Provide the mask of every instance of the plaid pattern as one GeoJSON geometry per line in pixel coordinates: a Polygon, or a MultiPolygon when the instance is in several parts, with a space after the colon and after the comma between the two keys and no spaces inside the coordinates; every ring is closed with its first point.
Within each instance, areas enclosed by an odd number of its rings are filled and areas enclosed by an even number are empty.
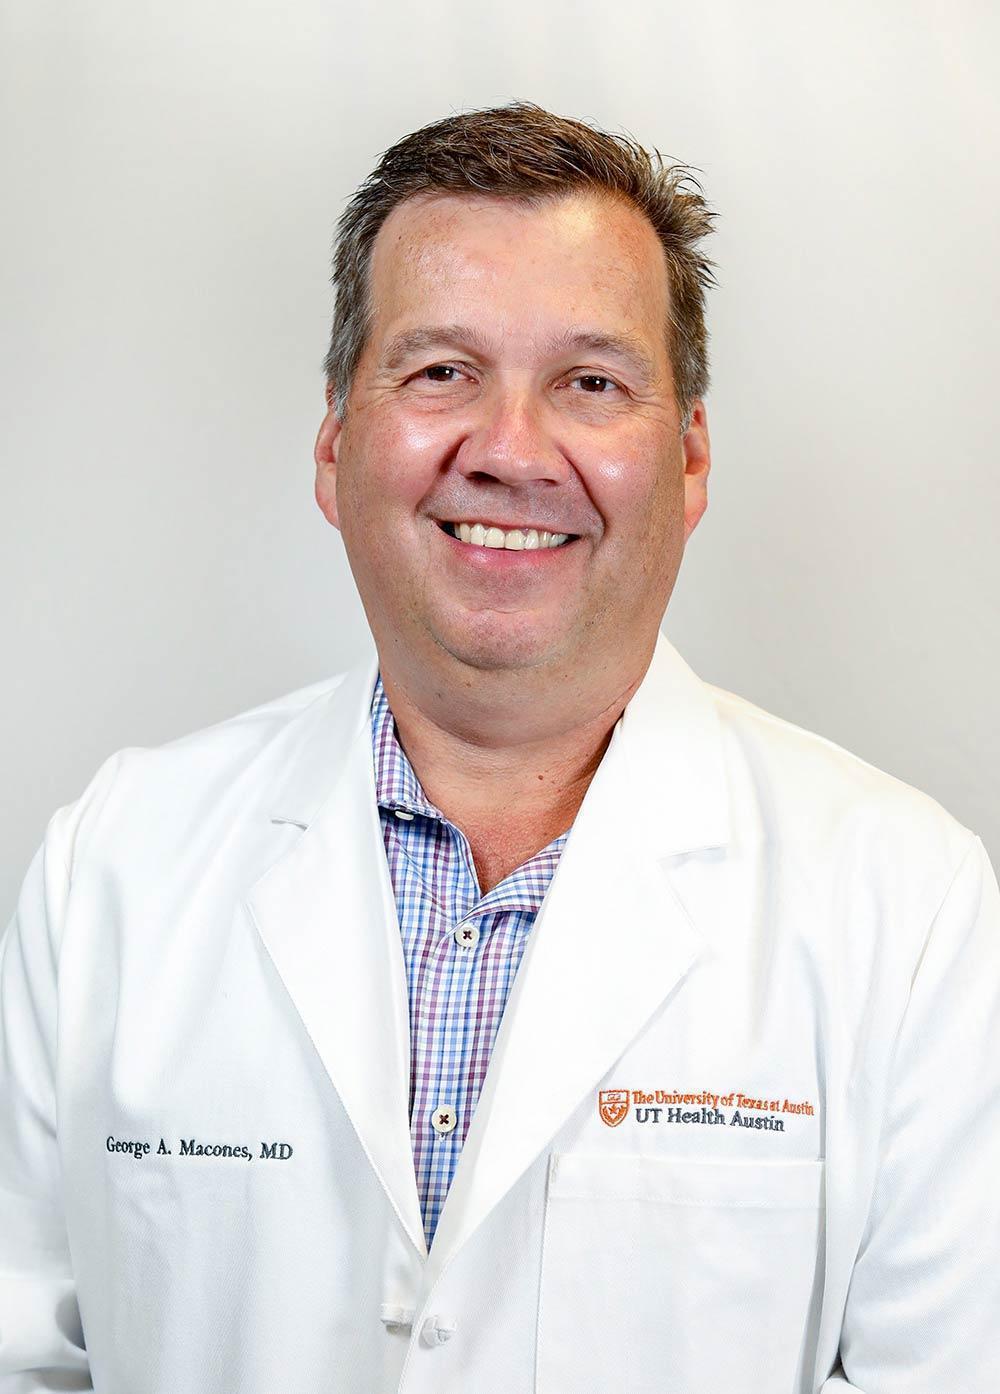
{"type": "Polygon", "coordinates": [[[482,897],[466,836],[427,800],[413,769],[396,738],[395,725],[379,674],[372,697],[371,720],[376,791],[389,869],[398,913],[407,974],[411,1039],[410,1126],[417,1186],[423,1214],[426,1243],[430,1245],[481,1090],[502,1015],[534,920],[569,834],[564,832],[482,897]],[[472,925],[476,944],[462,947],[462,930],[472,925]],[[435,1113],[451,1131],[437,1131],[432,1123],[435,1113]]]}

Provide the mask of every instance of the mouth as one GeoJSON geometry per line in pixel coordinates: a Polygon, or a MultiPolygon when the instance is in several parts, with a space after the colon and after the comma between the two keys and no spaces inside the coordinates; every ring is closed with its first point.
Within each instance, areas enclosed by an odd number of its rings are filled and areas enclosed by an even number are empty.
{"type": "Polygon", "coordinates": [[[437,525],[447,535],[465,547],[508,552],[542,552],[563,549],[579,539],[579,535],[557,532],[529,525],[512,528],[507,528],[485,521],[468,522],[438,520],[437,525]]]}

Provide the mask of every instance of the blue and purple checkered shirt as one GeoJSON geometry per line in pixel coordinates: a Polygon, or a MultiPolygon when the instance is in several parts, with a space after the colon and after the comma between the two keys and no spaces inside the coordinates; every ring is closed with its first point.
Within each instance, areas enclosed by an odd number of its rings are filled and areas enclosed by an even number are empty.
{"type": "Polygon", "coordinates": [[[411,1045],[410,1124],[416,1179],[429,1249],[480,1093],[503,1012],[535,918],[569,834],[560,835],[483,896],[466,836],[426,799],[418,779],[396,736],[395,723],[379,675],[372,695],[371,722],[377,800],[401,932],[408,985],[411,1045]]]}

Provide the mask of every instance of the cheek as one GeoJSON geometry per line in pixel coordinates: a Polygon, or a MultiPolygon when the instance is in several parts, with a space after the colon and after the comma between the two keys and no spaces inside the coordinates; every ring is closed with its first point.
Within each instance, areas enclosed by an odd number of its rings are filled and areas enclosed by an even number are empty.
{"type": "Polygon", "coordinates": [[[352,450],[353,438],[348,436],[345,445],[355,466],[350,473],[356,500],[368,517],[382,515],[394,510],[409,511],[425,496],[449,450],[448,428],[442,423],[420,419],[387,405],[367,409],[363,422],[358,422],[356,451],[352,450]]]}
{"type": "Polygon", "coordinates": [[[448,447],[450,443],[460,441],[461,431],[447,414],[419,413],[399,409],[387,412],[383,424],[385,446],[397,454],[398,458],[422,462],[432,458],[436,460],[448,447]]]}
{"type": "Polygon", "coordinates": [[[604,455],[592,467],[588,476],[588,487],[595,504],[605,520],[605,530],[613,539],[616,535],[622,546],[641,546],[644,538],[669,532],[683,517],[684,496],[682,471],[679,463],[666,453],[635,452],[631,454],[604,455]]]}

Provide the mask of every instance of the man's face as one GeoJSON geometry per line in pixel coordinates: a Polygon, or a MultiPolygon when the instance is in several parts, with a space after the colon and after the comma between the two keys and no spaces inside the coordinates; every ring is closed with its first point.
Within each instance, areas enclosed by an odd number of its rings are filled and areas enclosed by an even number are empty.
{"type": "Polygon", "coordinates": [[[679,568],[685,542],[705,508],[710,445],[701,401],[683,439],[666,346],[668,280],[663,251],[649,222],[629,205],[575,193],[531,208],[496,198],[419,196],[396,207],[381,228],[373,248],[371,272],[372,330],[354,377],[343,424],[331,409],[316,440],[316,500],[339,529],[372,631],[382,653],[402,648],[407,662],[458,662],[477,669],[520,669],[545,665],[554,676],[649,653],[679,568]],[[573,539],[555,548],[485,547],[450,536],[443,522],[570,534],[573,539]]]}

